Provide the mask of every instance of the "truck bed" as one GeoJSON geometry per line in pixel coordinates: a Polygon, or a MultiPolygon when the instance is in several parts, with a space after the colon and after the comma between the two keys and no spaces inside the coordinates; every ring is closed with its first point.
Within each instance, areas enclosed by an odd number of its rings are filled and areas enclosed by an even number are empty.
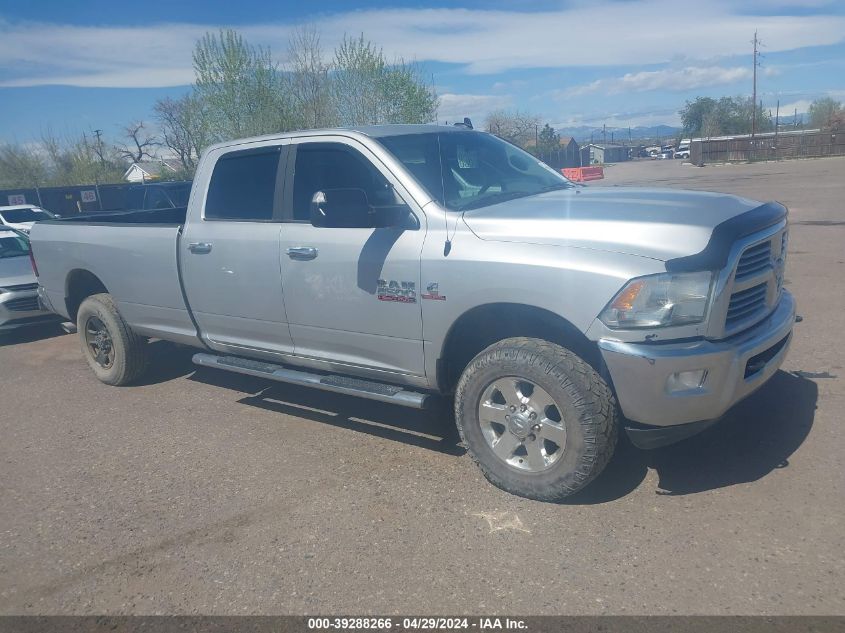
{"type": "Polygon", "coordinates": [[[31,232],[32,251],[39,271],[39,282],[54,310],[71,320],[75,319],[74,290],[80,284],[95,283],[113,296],[124,318],[141,336],[164,337],[188,344],[197,344],[197,334],[188,310],[179,277],[179,243],[186,208],[158,210],[92,214],[36,223],[31,232]]]}

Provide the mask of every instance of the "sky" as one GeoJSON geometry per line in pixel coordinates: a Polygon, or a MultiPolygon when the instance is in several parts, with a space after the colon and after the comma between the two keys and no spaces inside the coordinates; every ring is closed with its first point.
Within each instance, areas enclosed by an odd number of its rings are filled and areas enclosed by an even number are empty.
{"type": "Polygon", "coordinates": [[[119,3],[112,0],[0,0],[0,142],[31,142],[47,132],[72,135],[100,128],[108,139],[119,136],[121,126],[133,120],[151,120],[152,106],[159,97],[184,95],[192,81],[191,52],[197,39],[208,31],[235,27],[253,44],[269,47],[279,64],[284,66],[289,33],[303,23],[317,26],[328,55],[345,34],[364,36],[381,46],[389,60],[400,57],[417,62],[440,96],[439,121],[455,121],[469,115],[478,124],[492,109],[518,108],[538,115],[555,127],[679,125],[679,107],[697,96],[751,95],[752,83],[752,39],[756,29],[762,43],[757,94],[773,113],[778,100],[782,117],[805,111],[813,99],[826,96],[845,101],[845,0],[587,0],[522,2],[498,0],[356,0],[289,1],[285,0],[145,0],[140,3],[119,3]]]}

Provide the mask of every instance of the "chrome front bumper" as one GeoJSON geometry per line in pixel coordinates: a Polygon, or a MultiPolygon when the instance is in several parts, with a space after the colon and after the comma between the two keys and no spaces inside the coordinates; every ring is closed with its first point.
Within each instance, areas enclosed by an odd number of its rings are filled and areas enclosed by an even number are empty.
{"type": "Polygon", "coordinates": [[[735,404],[764,384],[782,364],[790,344],[795,317],[796,304],[791,294],[785,290],[775,311],[763,321],[743,332],[722,341],[697,340],[690,342],[662,344],[627,343],[603,339],[598,344],[611,376],[622,412],[630,420],[651,426],[670,426],[719,418],[735,404]],[[683,372],[699,372],[703,370],[707,373],[699,385],[691,387],[681,385],[677,375],[683,372]]]}

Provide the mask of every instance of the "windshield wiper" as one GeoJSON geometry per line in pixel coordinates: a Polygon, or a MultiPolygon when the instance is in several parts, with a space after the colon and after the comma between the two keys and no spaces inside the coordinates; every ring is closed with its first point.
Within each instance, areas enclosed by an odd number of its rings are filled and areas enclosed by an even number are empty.
{"type": "Polygon", "coordinates": [[[569,189],[574,188],[574,185],[567,183],[561,183],[542,188],[535,191],[521,191],[501,192],[477,198],[459,207],[458,210],[464,211],[511,200],[522,197],[526,197],[558,190],[569,189]]]}
{"type": "Polygon", "coordinates": [[[571,189],[575,187],[575,185],[570,183],[562,183],[558,184],[552,185],[543,188],[533,193],[538,194],[543,193],[560,190],[571,189]]]}

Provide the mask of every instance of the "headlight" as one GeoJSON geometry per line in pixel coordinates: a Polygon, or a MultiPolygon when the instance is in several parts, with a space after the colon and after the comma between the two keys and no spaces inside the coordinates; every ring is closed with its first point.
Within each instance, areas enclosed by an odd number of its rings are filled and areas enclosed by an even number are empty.
{"type": "Polygon", "coordinates": [[[704,320],[711,292],[712,272],[701,272],[676,274],[664,273],[633,279],[625,285],[603,311],[600,316],[603,323],[613,329],[664,327],[699,323],[704,320]]]}

